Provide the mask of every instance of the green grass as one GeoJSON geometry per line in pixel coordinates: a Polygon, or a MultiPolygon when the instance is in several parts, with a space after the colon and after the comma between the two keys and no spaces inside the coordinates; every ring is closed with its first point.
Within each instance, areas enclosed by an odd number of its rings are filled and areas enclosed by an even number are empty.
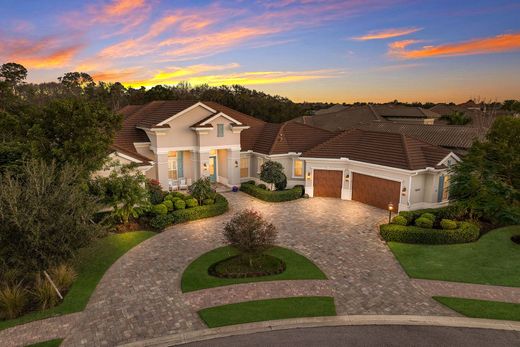
{"type": "Polygon", "coordinates": [[[520,321],[520,304],[481,300],[446,297],[434,297],[434,299],[453,310],[462,314],[465,316],[475,318],[482,318],[504,320],[520,321]]]}
{"type": "Polygon", "coordinates": [[[209,267],[217,262],[238,254],[236,250],[228,245],[224,247],[218,248],[204,254],[192,262],[187,268],[182,275],[181,288],[183,292],[188,292],[202,289],[242,283],[265,281],[285,280],[308,279],[327,279],[326,275],[313,263],[305,257],[291,250],[279,247],[274,247],[265,253],[281,259],[286,262],[286,269],[282,274],[258,277],[229,279],[213,277],[208,274],[209,267]]]}
{"type": "Polygon", "coordinates": [[[60,305],[48,310],[33,312],[12,320],[0,321],[0,330],[21,324],[37,320],[59,315],[82,311],[85,307],[91,295],[104,274],[113,263],[120,257],[135,246],[145,240],[155,235],[155,233],[146,231],[140,231],[120,234],[112,234],[96,241],[90,246],[80,250],[75,260],[75,268],[78,272],[78,276],[76,280],[60,305]]]}
{"type": "Polygon", "coordinates": [[[472,243],[451,245],[424,245],[389,242],[388,245],[408,275],[414,278],[428,279],[472,283],[520,287],[520,246],[514,243],[510,239],[512,235],[520,234],[520,226],[510,226],[490,231],[477,241],[472,243]]]}
{"type": "Polygon", "coordinates": [[[52,339],[54,340],[50,340],[33,344],[25,346],[28,347],[56,347],[60,346],[63,340],[64,339],[52,339]]]}
{"type": "Polygon", "coordinates": [[[208,308],[197,312],[207,326],[211,328],[237,324],[271,320],[305,317],[336,316],[336,314],[333,297],[295,297],[293,298],[285,298],[254,301],[226,305],[208,308]]]}

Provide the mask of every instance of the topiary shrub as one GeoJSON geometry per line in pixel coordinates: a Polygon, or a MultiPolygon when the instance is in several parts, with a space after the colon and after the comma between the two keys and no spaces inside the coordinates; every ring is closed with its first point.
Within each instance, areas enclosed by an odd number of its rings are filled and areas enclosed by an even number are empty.
{"type": "Polygon", "coordinates": [[[172,194],[168,194],[164,197],[164,201],[170,201],[174,199],[174,196],[172,194]]]}
{"type": "Polygon", "coordinates": [[[261,189],[266,190],[267,188],[268,187],[264,184],[262,183],[257,186],[257,187],[261,189]]]}
{"type": "Polygon", "coordinates": [[[214,204],[194,207],[195,208],[177,210],[171,213],[175,219],[175,223],[182,223],[188,221],[211,217],[219,215],[224,213],[228,211],[229,207],[227,199],[223,196],[219,194],[216,194],[215,200],[214,204]]]}
{"type": "Polygon", "coordinates": [[[174,205],[172,200],[164,200],[164,202],[162,204],[166,206],[168,210],[168,211],[172,211],[174,209],[174,205]]]}
{"type": "Polygon", "coordinates": [[[183,200],[179,199],[174,202],[175,211],[176,210],[182,210],[186,208],[186,202],[183,200]]]}
{"type": "Polygon", "coordinates": [[[168,209],[166,205],[163,203],[159,204],[157,204],[152,206],[152,213],[156,215],[165,215],[168,213],[168,209]]]}
{"type": "Polygon", "coordinates": [[[168,226],[174,224],[175,220],[175,217],[171,214],[167,214],[165,215],[157,215],[151,219],[150,218],[149,224],[152,228],[159,231],[162,230],[168,226]]]}
{"type": "Polygon", "coordinates": [[[405,217],[398,215],[394,217],[393,216],[391,223],[392,224],[400,225],[405,226],[408,224],[408,220],[405,217]]]}
{"type": "Polygon", "coordinates": [[[382,238],[387,241],[390,241],[406,243],[429,244],[449,244],[473,242],[479,238],[480,234],[478,225],[468,222],[460,222],[457,229],[450,230],[423,228],[415,226],[403,226],[395,224],[384,224],[380,226],[380,233],[382,238]]]}
{"type": "Polygon", "coordinates": [[[148,180],[146,183],[146,187],[148,191],[151,205],[152,204],[157,204],[161,203],[164,199],[166,194],[167,193],[162,190],[162,188],[160,184],[157,180],[148,180]]]}
{"type": "Polygon", "coordinates": [[[185,201],[186,205],[187,208],[191,208],[196,207],[198,206],[198,202],[197,199],[193,198],[192,199],[188,199],[185,201]]]}
{"type": "Polygon", "coordinates": [[[214,199],[207,199],[203,200],[203,205],[211,205],[215,203],[214,199]]]}
{"type": "Polygon", "coordinates": [[[190,199],[193,199],[193,196],[191,195],[185,195],[181,198],[185,201],[186,201],[190,199]]]}
{"type": "Polygon", "coordinates": [[[425,218],[429,219],[433,222],[435,222],[436,218],[436,216],[434,214],[430,213],[424,213],[419,217],[421,218],[425,218]]]}
{"type": "Polygon", "coordinates": [[[281,191],[285,189],[287,186],[287,178],[285,174],[283,174],[283,179],[275,183],[275,188],[277,191],[281,191]]]}
{"type": "Polygon", "coordinates": [[[449,219],[442,219],[440,223],[441,228],[447,230],[452,230],[457,229],[457,222],[449,219]]]}
{"type": "Polygon", "coordinates": [[[413,223],[415,219],[415,213],[414,215],[413,211],[400,211],[399,214],[399,216],[406,218],[407,222],[407,224],[413,224],[413,223]]]}
{"type": "Polygon", "coordinates": [[[180,192],[172,192],[168,195],[170,195],[174,198],[182,198],[180,199],[184,198],[185,194],[184,194],[180,192]]]}
{"type": "Polygon", "coordinates": [[[433,226],[433,220],[424,217],[420,217],[415,220],[415,225],[422,228],[432,228],[433,226]]]}
{"type": "Polygon", "coordinates": [[[254,186],[247,184],[242,184],[240,190],[248,194],[265,201],[276,202],[288,201],[297,199],[302,197],[302,190],[301,186],[295,187],[294,188],[281,191],[271,191],[261,188],[260,185],[254,186]]]}

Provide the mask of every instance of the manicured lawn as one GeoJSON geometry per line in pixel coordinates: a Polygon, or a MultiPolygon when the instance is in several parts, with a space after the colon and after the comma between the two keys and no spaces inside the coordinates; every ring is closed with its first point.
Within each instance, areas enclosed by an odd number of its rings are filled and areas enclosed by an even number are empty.
{"type": "Polygon", "coordinates": [[[235,284],[251,282],[281,280],[312,279],[326,279],[325,274],[313,263],[305,257],[291,250],[279,247],[275,247],[265,253],[283,259],[286,264],[286,269],[283,273],[276,275],[247,278],[228,279],[215,277],[208,274],[209,267],[217,262],[238,254],[236,250],[228,245],[224,247],[218,248],[204,254],[192,262],[183,273],[181,284],[181,288],[183,292],[188,292],[202,289],[235,284]]]}
{"type": "Polygon", "coordinates": [[[514,243],[510,239],[512,235],[520,234],[520,226],[511,226],[493,230],[487,233],[476,242],[466,244],[446,245],[424,245],[389,242],[388,245],[409,276],[416,278],[496,285],[520,287],[520,246],[514,243]]]}
{"type": "Polygon", "coordinates": [[[479,300],[447,297],[434,297],[434,299],[453,310],[462,314],[468,317],[518,321],[520,321],[520,304],[500,302],[479,300]]]}
{"type": "Polygon", "coordinates": [[[229,325],[262,321],[293,318],[304,317],[335,316],[336,314],[333,297],[295,297],[293,298],[286,298],[254,301],[213,307],[201,310],[198,313],[202,320],[211,328],[229,325]]]}
{"type": "Polygon", "coordinates": [[[155,235],[155,233],[146,231],[140,231],[120,234],[112,234],[104,238],[98,240],[92,245],[80,250],[75,262],[75,268],[78,272],[78,276],[76,280],[60,305],[48,310],[30,313],[16,319],[4,321],[0,321],[0,330],[32,321],[59,315],[82,311],[85,307],[92,293],[108,268],[120,257],[132,248],[143,241],[155,235]]]}
{"type": "Polygon", "coordinates": [[[63,340],[64,339],[52,339],[54,340],[50,340],[33,344],[26,346],[27,347],[56,347],[60,346],[63,340]]]}

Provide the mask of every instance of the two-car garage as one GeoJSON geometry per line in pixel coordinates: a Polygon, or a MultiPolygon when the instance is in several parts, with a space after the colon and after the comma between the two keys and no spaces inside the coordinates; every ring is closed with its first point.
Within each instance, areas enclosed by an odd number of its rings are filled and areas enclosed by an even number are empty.
{"type": "MultiPolygon", "coordinates": [[[[352,175],[352,200],[357,201],[383,209],[387,209],[390,202],[394,205],[396,210],[398,209],[400,197],[400,182],[362,174],[353,172],[352,175]]],[[[343,171],[337,170],[320,170],[314,169],[313,196],[318,197],[328,197],[341,198],[343,183],[343,171]]],[[[345,180],[345,185],[349,182],[345,180]]]]}

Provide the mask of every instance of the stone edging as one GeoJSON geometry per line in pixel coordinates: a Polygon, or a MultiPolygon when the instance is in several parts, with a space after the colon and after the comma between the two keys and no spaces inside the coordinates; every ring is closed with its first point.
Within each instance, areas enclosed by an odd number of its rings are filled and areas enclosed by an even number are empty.
{"type": "Polygon", "coordinates": [[[520,322],[458,317],[430,316],[392,315],[347,315],[343,316],[303,318],[269,321],[228,326],[219,328],[207,329],[177,334],[156,338],[120,345],[122,347],[149,347],[170,346],[226,337],[289,329],[343,326],[390,325],[429,326],[448,327],[455,327],[489,329],[501,330],[520,331],[520,322]]]}

